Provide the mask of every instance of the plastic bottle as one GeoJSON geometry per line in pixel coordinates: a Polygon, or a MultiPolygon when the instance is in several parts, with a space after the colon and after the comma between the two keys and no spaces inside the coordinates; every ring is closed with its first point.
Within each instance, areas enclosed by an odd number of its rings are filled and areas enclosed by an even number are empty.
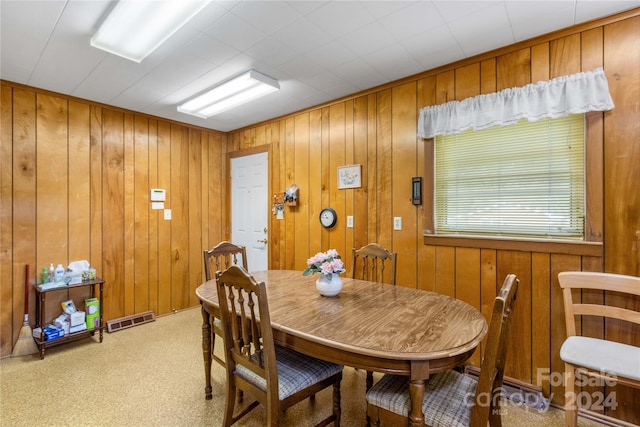
{"type": "Polygon", "coordinates": [[[55,269],[53,265],[53,263],[51,263],[49,269],[48,283],[54,281],[55,275],[55,269]]]}
{"type": "Polygon", "coordinates": [[[59,263],[55,270],[55,280],[56,282],[60,282],[64,281],[64,277],[65,271],[64,267],[60,264],[59,263]]]}
{"type": "Polygon", "coordinates": [[[45,266],[42,270],[41,284],[44,284],[48,282],[49,280],[49,275],[48,270],[45,266]]]}

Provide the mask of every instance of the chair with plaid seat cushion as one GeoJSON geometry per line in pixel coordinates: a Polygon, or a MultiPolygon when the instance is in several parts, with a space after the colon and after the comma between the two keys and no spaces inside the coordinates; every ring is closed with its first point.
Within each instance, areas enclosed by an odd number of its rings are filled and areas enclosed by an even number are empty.
{"type": "MultiPolygon", "coordinates": [[[[488,421],[491,426],[500,426],[499,396],[505,364],[506,348],[512,305],[517,291],[518,281],[515,275],[510,274],[506,278],[498,295],[495,299],[481,371],[478,379],[452,370],[436,374],[426,382],[422,408],[425,425],[436,427],[448,427],[461,426],[485,427],[488,421]]],[[[384,375],[367,393],[367,412],[372,425],[380,425],[381,422],[399,426],[408,426],[410,409],[409,381],[407,376],[384,375]]]]}
{"type": "Polygon", "coordinates": [[[324,426],[333,422],[336,427],[340,424],[340,386],[343,366],[310,357],[288,349],[275,345],[271,326],[265,282],[258,282],[241,267],[233,265],[223,272],[216,273],[216,282],[222,326],[227,379],[226,405],[223,425],[229,427],[261,403],[266,409],[266,425],[273,426],[279,425],[279,417],[285,409],[331,386],[333,391],[332,413],[317,425],[324,426]],[[242,390],[245,396],[254,400],[236,413],[235,407],[237,390],[242,390]]]}

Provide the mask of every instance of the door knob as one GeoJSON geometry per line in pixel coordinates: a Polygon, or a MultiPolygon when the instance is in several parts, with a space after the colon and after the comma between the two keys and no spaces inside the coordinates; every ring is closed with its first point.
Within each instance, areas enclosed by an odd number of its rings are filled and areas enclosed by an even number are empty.
{"type": "Polygon", "coordinates": [[[265,239],[257,240],[257,242],[266,244],[268,243],[268,239],[266,237],[265,239]]]}

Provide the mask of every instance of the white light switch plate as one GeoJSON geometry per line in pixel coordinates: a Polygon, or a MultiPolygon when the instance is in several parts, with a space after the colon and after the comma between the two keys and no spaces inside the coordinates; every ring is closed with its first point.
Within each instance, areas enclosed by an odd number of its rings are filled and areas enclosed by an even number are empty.
{"type": "Polygon", "coordinates": [[[400,217],[394,217],[394,230],[402,230],[402,218],[400,217]]]}
{"type": "Polygon", "coordinates": [[[170,220],[172,219],[171,210],[172,209],[165,209],[164,212],[164,220],[170,220]]]}
{"type": "Polygon", "coordinates": [[[352,216],[347,216],[347,228],[353,228],[354,226],[354,217],[352,216]]]}

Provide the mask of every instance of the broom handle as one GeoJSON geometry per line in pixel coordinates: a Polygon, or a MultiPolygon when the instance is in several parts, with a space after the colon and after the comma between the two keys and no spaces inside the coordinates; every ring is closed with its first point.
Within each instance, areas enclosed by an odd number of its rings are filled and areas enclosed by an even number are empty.
{"type": "Polygon", "coordinates": [[[28,313],[29,305],[28,301],[29,297],[29,265],[27,264],[25,268],[25,303],[24,318],[25,322],[28,321],[28,313]]]}

